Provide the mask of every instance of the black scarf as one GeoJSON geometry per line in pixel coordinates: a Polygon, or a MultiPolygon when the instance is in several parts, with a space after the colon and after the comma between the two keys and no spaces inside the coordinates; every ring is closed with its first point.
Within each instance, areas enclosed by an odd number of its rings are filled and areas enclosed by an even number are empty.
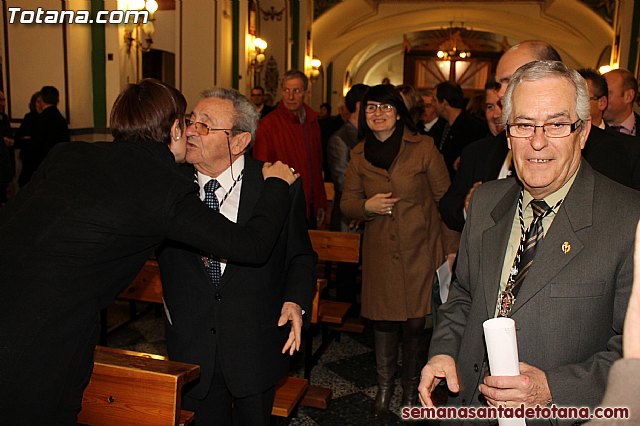
{"type": "Polygon", "coordinates": [[[365,137],[364,150],[364,155],[366,160],[376,167],[389,170],[399,151],[403,136],[403,132],[404,126],[402,121],[398,119],[394,132],[384,141],[379,141],[369,129],[365,137]]]}

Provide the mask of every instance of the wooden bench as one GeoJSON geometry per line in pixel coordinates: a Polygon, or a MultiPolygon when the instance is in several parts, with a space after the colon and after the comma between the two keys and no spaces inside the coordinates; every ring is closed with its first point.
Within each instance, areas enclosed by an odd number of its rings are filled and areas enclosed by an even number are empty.
{"type": "Polygon", "coordinates": [[[95,351],[93,372],[89,384],[84,392],[81,412],[78,417],[78,423],[89,425],[105,425],[128,424],[157,426],[168,425],[186,425],[192,422],[194,416],[192,412],[181,410],[181,397],[182,387],[199,376],[200,366],[172,361],[161,356],[98,346],[95,351]]]}
{"type": "MultiPolygon", "coordinates": [[[[354,233],[314,230],[309,230],[309,234],[314,251],[317,253],[319,261],[358,263],[360,254],[360,233],[354,233]]],[[[345,320],[347,313],[351,306],[349,302],[344,302],[320,299],[320,294],[322,290],[327,285],[327,281],[319,278],[312,312],[311,323],[314,324],[318,322],[341,326],[345,325],[345,320]]],[[[354,324],[349,324],[351,331],[362,332],[363,328],[355,326],[355,321],[350,321],[354,324]]]]}
{"type": "MultiPolygon", "coordinates": [[[[311,371],[330,343],[332,338],[328,333],[328,326],[335,327],[334,331],[346,331],[363,332],[364,326],[356,320],[349,321],[346,317],[352,303],[322,299],[321,295],[328,282],[326,278],[318,278],[316,291],[313,301],[310,321],[312,325],[320,325],[322,329],[322,342],[319,348],[313,353],[311,332],[305,332],[305,348],[304,377],[310,379],[311,371]]],[[[310,239],[314,250],[318,256],[318,261],[328,261],[358,263],[360,250],[360,234],[319,230],[309,230],[310,239]]],[[[326,409],[331,398],[331,390],[326,388],[311,386],[300,404],[320,409],[326,409]]]]}
{"type": "MultiPolygon", "coordinates": [[[[159,267],[157,261],[153,260],[148,260],[135,279],[117,298],[137,302],[141,302],[163,304],[163,293],[159,267]]],[[[272,409],[272,415],[279,417],[288,417],[293,411],[305,393],[308,387],[308,380],[303,378],[290,377],[286,377],[277,385],[273,408],[272,409]]],[[[158,355],[157,357],[164,358],[158,355]]]]}

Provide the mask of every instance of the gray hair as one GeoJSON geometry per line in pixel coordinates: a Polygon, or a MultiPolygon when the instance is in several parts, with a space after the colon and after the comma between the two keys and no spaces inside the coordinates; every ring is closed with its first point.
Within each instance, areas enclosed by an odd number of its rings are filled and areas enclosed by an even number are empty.
{"type": "Polygon", "coordinates": [[[229,100],[233,103],[234,114],[232,119],[234,132],[247,132],[251,134],[251,138],[252,144],[255,137],[256,131],[260,117],[253,103],[245,96],[236,90],[227,88],[218,87],[215,87],[205,90],[201,94],[203,98],[215,98],[229,100]]]}
{"type": "Polygon", "coordinates": [[[502,100],[503,108],[502,114],[503,123],[508,123],[512,113],[513,92],[518,85],[523,82],[537,81],[550,77],[563,78],[571,83],[576,92],[575,101],[576,114],[580,120],[585,121],[589,118],[590,112],[590,98],[587,84],[583,77],[576,71],[569,68],[561,62],[557,61],[532,61],[520,67],[512,77],[502,100]]]}
{"type": "Polygon", "coordinates": [[[281,84],[288,80],[297,79],[301,79],[303,83],[304,92],[305,91],[307,91],[308,87],[308,78],[302,71],[293,69],[292,70],[288,70],[283,76],[281,84]]]}

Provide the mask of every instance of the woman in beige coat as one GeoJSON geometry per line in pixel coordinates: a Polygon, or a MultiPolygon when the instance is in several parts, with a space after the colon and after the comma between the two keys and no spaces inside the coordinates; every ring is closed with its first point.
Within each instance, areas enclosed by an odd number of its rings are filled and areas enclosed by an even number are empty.
{"type": "Polygon", "coordinates": [[[439,216],[437,204],[449,187],[450,181],[444,161],[430,137],[418,135],[400,94],[391,84],[371,87],[364,96],[360,110],[359,129],[364,140],[354,148],[346,173],[341,204],[342,213],[350,218],[365,221],[365,230],[363,239],[362,316],[374,320],[374,336],[379,389],[374,406],[374,414],[380,414],[387,410],[392,393],[399,343],[402,335],[403,354],[402,365],[403,406],[416,404],[418,372],[426,357],[427,344],[426,316],[431,313],[431,289],[436,268],[445,261],[446,255],[456,253],[459,235],[447,229],[439,216]]]}

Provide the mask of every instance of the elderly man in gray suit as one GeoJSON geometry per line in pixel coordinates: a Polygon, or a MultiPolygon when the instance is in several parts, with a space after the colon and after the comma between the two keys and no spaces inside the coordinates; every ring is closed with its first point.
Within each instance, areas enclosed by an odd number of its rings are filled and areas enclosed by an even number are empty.
{"type": "MultiPolygon", "coordinates": [[[[456,275],[448,299],[439,312],[440,320],[432,338],[429,361],[423,369],[419,390],[423,405],[432,406],[431,392],[444,379],[453,395],[448,403],[458,406],[499,405],[512,407],[554,404],[558,406],[597,406],[602,399],[610,365],[621,357],[622,325],[631,287],[633,268],[633,232],[640,216],[640,192],[622,186],[597,173],[580,156],[590,130],[589,93],[583,78],[559,62],[535,61],[521,67],[513,76],[503,100],[503,114],[517,177],[489,182],[480,186],[473,195],[460,247],[456,275]],[[490,375],[486,359],[482,322],[495,316],[507,316],[515,319],[521,375],[511,377],[490,375]]],[[[556,424],[558,419],[545,420],[556,424]]]]}

